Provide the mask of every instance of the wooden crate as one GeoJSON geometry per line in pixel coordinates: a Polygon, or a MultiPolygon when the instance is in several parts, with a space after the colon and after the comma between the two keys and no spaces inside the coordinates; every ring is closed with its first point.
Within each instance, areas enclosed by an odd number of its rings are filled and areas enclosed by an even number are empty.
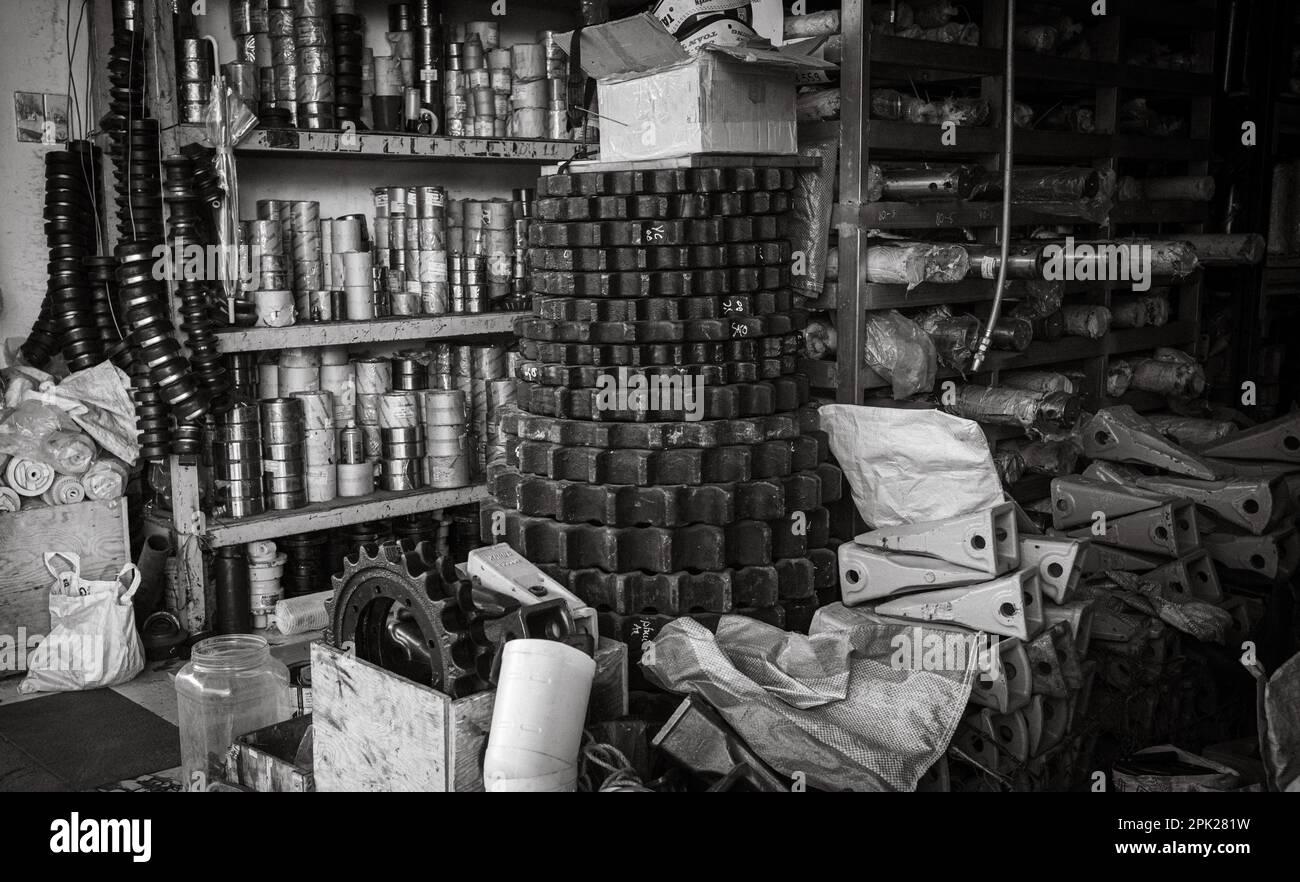
{"type": "MultiPolygon", "coordinates": [[[[318,791],[390,791],[461,792],[482,790],[482,760],[490,727],[495,690],[454,700],[432,688],[412,682],[320,642],[312,645],[314,744],[314,776],[318,791]]],[[[627,653],[625,644],[602,638],[596,655],[597,671],[589,707],[589,718],[607,719],[627,713],[627,653]]]]}
{"type": "Polygon", "coordinates": [[[237,779],[233,783],[253,792],[313,792],[315,788],[312,769],[312,715],[307,714],[257,730],[237,738],[231,749],[230,770],[237,779]]]}
{"type": "Polygon", "coordinates": [[[125,498],[30,509],[14,513],[0,513],[0,634],[17,635],[22,627],[26,634],[43,636],[49,631],[48,590],[53,580],[44,565],[43,554],[48,551],[74,552],[80,556],[83,578],[97,580],[112,580],[130,559],[129,532],[125,498]]]}

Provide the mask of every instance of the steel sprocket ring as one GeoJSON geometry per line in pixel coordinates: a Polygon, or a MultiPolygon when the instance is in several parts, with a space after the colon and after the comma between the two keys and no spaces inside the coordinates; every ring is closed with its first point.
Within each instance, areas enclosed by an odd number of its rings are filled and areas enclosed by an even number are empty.
{"type": "Polygon", "coordinates": [[[374,554],[363,547],[344,560],[343,571],[332,578],[334,593],[329,637],[336,647],[354,646],[357,657],[418,682],[426,683],[455,699],[483,689],[488,685],[476,674],[476,649],[467,630],[468,624],[455,599],[461,585],[448,558],[432,559],[426,543],[415,545],[382,544],[374,554]]]}

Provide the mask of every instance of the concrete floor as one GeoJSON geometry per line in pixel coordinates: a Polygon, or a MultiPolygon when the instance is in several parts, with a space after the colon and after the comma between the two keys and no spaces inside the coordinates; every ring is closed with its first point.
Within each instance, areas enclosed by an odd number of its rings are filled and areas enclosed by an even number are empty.
{"type": "MultiPolygon", "coordinates": [[[[174,678],[186,662],[178,660],[166,662],[147,663],[145,669],[132,681],[110,688],[119,694],[174,725],[179,725],[174,678]]],[[[309,658],[311,642],[320,632],[298,635],[284,636],[274,632],[260,632],[272,645],[272,654],[286,664],[309,658]]],[[[22,673],[0,679],[0,705],[41,699],[55,693],[20,694],[17,688],[23,679],[22,673]]],[[[153,776],[180,785],[180,767],[156,771],[153,776]]],[[[136,789],[127,785],[121,789],[136,789]]]]}

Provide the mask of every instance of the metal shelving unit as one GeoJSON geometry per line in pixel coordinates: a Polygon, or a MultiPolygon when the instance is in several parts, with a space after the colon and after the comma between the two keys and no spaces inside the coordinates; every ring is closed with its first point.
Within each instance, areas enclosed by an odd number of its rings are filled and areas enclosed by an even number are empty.
{"type": "MultiPolygon", "coordinates": [[[[845,0],[841,5],[841,120],[800,125],[801,139],[840,138],[838,203],[831,223],[838,231],[839,280],[831,282],[810,308],[835,310],[838,335],[837,362],[803,362],[815,388],[832,389],[840,402],[861,403],[869,392],[888,385],[864,364],[862,353],[864,320],[868,310],[986,302],[993,298],[994,282],[979,280],[914,288],[867,283],[858,272],[871,229],[910,230],[971,229],[981,243],[995,242],[1000,208],[997,202],[906,203],[868,202],[865,197],[866,168],[876,158],[984,164],[994,176],[1000,167],[1002,64],[1006,19],[1005,3],[982,1],[981,46],[956,46],[871,34],[865,0],[845,0]],[[868,99],[875,80],[905,78],[928,89],[951,80],[976,81],[995,111],[990,126],[958,128],[955,147],[941,144],[941,126],[868,119],[868,99]]],[[[1168,24],[1175,10],[1172,28],[1193,33],[1206,57],[1213,58],[1216,13],[1213,0],[1178,3],[1113,2],[1099,29],[1099,60],[1083,61],[1025,52],[1017,53],[1017,82],[1051,83],[1055,89],[1072,84],[1095,100],[1097,132],[1089,134],[1018,129],[1014,138],[1016,163],[1088,163],[1113,171],[1126,160],[1175,163],[1182,174],[1206,174],[1211,153],[1210,107],[1215,86],[1214,76],[1130,65],[1121,61],[1128,25],[1133,21],[1168,24]],[[1125,98],[1146,94],[1183,102],[1188,109],[1189,137],[1160,138],[1117,133],[1118,108],[1125,98]]],[[[1173,286],[1178,311],[1164,327],[1115,331],[1102,340],[1074,338],[1035,343],[1025,353],[994,352],[970,382],[996,384],[1001,370],[1057,364],[1085,370],[1091,404],[1102,405],[1107,363],[1110,356],[1143,352],[1165,346],[1190,347],[1198,341],[1200,279],[1198,274],[1173,286]]],[[[1158,225],[1160,234],[1203,232],[1210,213],[1205,203],[1117,203],[1105,222],[1089,226],[1076,219],[1046,216],[1021,206],[1013,209],[1012,225],[1056,223],[1087,227],[1095,237],[1123,237],[1158,225]]],[[[1123,283],[1072,283],[1066,285],[1067,301],[1109,305],[1112,292],[1128,288],[1123,283]]]]}

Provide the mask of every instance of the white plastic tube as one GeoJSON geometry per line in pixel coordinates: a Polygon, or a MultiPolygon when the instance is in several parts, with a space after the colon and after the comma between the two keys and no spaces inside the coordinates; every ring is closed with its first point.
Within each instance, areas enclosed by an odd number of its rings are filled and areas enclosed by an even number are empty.
{"type": "Polygon", "coordinates": [[[578,758],[584,721],[596,666],[594,659],[565,644],[547,640],[516,639],[505,645],[484,764],[484,785],[487,792],[570,792],[576,790],[578,758]]]}

